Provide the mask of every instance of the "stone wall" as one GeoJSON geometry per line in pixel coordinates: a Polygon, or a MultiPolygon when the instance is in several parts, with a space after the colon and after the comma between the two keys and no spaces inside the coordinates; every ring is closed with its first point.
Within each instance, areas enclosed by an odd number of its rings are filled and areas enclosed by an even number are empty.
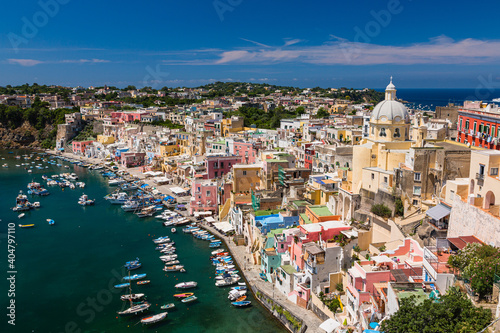
{"type": "Polygon", "coordinates": [[[264,292],[255,286],[252,286],[252,290],[257,299],[287,328],[290,332],[297,333],[302,333],[307,330],[307,326],[301,318],[296,317],[284,306],[280,303],[274,300],[264,292]],[[293,324],[294,322],[299,324],[294,326],[293,324]]]}
{"type": "Polygon", "coordinates": [[[450,217],[448,231],[448,237],[453,237],[474,235],[482,241],[495,246],[500,246],[500,219],[486,212],[479,208],[462,201],[457,195],[455,199],[450,217]]]}

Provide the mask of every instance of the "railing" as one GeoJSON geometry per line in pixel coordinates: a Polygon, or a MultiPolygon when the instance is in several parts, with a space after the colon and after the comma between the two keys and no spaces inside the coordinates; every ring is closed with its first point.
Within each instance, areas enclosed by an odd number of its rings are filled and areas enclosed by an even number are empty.
{"type": "Polygon", "coordinates": [[[476,179],[484,180],[484,174],[478,173],[476,173],[476,179]]]}

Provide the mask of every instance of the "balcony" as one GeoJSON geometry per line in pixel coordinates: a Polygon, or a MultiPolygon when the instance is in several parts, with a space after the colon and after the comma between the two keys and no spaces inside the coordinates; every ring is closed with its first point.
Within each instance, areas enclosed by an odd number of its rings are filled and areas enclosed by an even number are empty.
{"type": "Polygon", "coordinates": [[[477,182],[479,186],[483,186],[484,184],[484,177],[485,175],[481,173],[476,173],[476,176],[477,182]]]}

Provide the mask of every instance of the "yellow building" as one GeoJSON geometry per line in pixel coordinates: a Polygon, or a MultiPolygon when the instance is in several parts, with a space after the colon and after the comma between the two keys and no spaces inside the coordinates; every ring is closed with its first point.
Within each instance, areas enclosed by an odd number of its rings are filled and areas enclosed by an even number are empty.
{"type": "Polygon", "coordinates": [[[97,137],[97,141],[102,144],[105,145],[111,144],[115,142],[115,138],[113,136],[99,135],[97,137]]]}
{"type": "Polygon", "coordinates": [[[181,149],[177,143],[176,141],[171,141],[173,142],[163,143],[160,146],[160,153],[162,157],[168,157],[180,155],[181,151],[181,149]]]}
{"type": "Polygon", "coordinates": [[[385,100],[376,105],[372,113],[370,120],[370,132],[368,138],[362,140],[360,144],[353,147],[353,168],[352,191],[357,194],[363,189],[376,193],[379,188],[389,191],[393,188],[394,168],[399,167],[400,163],[404,163],[407,150],[413,146],[413,142],[409,140],[410,125],[410,118],[406,107],[401,103],[396,100],[396,89],[392,82],[392,77],[390,84],[386,87],[385,100]]]}
{"type": "Polygon", "coordinates": [[[232,116],[231,118],[223,119],[222,118],[221,125],[221,136],[224,137],[230,134],[231,133],[235,133],[243,130],[244,128],[244,118],[242,117],[232,116]]]}

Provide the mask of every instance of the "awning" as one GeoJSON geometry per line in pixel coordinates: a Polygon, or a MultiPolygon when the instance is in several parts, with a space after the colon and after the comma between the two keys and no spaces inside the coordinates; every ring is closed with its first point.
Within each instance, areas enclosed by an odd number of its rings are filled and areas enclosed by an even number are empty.
{"type": "Polygon", "coordinates": [[[439,220],[451,214],[451,208],[447,206],[442,204],[438,204],[437,206],[433,207],[426,212],[426,215],[435,220],[439,220]]]}
{"type": "Polygon", "coordinates": [[[169,191],[171,191],[175,194],[179,194],[187,192],[185,190],[179,187],[173,187],[169,189],[171,190],[169,191]]]}
{"type": "Polygon", "coordinates": [[[341,326],[341,324],[335,320],[330,318],[322,323],[319,327],[328,333],[330,333],[334,331],[336,329],[341,326]]]}
{"type": "Polygon", "coordinates": [[[205,221],[211,223],[215,222],[215,219],[213,217],[209,216],[207,217],[205,217],[205,221]]]}
{"type": "MultiPolygon", "coordinates": [[[[226,222],[218,222],[220,223],[215,223],[213,224],[214,228],[222,232],[223,233],[227,233],[234,230],[233,226],[230,223],[226,222]]],[[[208,219],[208,216],[207,218],[204,219],[208,219]]]]}

